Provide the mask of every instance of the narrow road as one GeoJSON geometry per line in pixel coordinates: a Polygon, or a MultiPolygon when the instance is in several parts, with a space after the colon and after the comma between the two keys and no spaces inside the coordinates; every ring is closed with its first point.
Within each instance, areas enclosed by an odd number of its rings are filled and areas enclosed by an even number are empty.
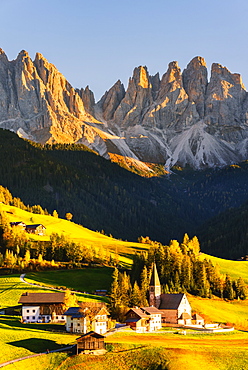
{"type": "Polygon", "coordinates": [[[59,289],[51,287],[47,287],[40,284],[27,282],[25,279],[25,275],[27,274],[24,273],[20,275],[20,281],[26,284],[28,284],[34,286],[41,287],[39,288],[51,290],[60,291],[59,289]]]}

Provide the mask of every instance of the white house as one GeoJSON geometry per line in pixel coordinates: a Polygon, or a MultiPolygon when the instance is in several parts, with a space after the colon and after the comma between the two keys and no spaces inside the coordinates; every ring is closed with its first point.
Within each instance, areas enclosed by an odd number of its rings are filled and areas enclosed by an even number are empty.
{"type": "Polygon", "coordinates": [[[90,331],[94,331],[95,333],[102,334],[106,333],[108,329],[108,323],[109,319],[108,317],[109,313],[107,310],[106,306],[98,306],[94,307],[71,307],[63,314],[66,318],[66,331],[69,332],[80,333],[85,334],[90,331]]]}
{"type": "Polygon", "coordinates": [[[128,325],[134,330],[137,332],[147,332],[155,331],[162,328],[161,320],[162,312],[155,307],[151,306],[151,307],[132,308],[127,312],[125,321],[127,325],[128,325]]]}
{"type": "Polygon", "coordinates": [[[46,323],[51,321],[54,322],[65,322],[66,318],[63,313],[65,308],[65,292],[47,293],[31,293],[27,292],[22,295],[18,303],[22,304],[22,321],[28,323],[42,322],[46,323]]]}

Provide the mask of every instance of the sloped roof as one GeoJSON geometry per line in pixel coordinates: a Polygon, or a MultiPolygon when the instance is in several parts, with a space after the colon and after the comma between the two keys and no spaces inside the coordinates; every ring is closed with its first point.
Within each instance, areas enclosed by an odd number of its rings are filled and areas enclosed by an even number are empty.
{"type": "Polygon", "coordinates": [[[161,302],[159,308],[160,309],[178,309],[179,306],[184,295],[183,293],[179,293],[177,294],[163,294],[159,297],[161,297],[161,302]]]}
{"type": "Polygon", "coordinates": [[[37,227],[41,226],[45,229],[46,229],[44,225],[40,224],[32,224],[30,225],[26,225],[26,228],[32,229],[36,229],[37,227]]]}
{"type": "Polygon", "coordinates": [[[20,221],[16,222],[10,222],[10,225],[13,226],[23,225],[24,226],[25,225],[26,227],[26,224],[24,222],[20,221]]]}
{"type": "Polygon", "coordinates": [[[185,319],[183,320],[187,319],[191,319],[191,316],[186,312],[185,312],[181,314],[180,319],[185,319]]]}
{"type": "Polygon", "coordinates": [[[151,307],[141,307],[141,310],[150,314],[161,314],[161,311],[157,308],[153,306],[149,306],[151,307]]]}
{"type": "Polygon", "coordinates": [[[64,303],[65,294],[64,292],[46,293],[32,293],[26,292],[25,294],[24,292],[20,298],[18,303],[25,304],[44,304],[46,303],[51,304],[58,303],[56,304],[63,303],[64,303]]]}
{"type": "Polygon", "coordinates": [[[152,273],[150,281],[150,286],[160,286],[160,281],[158,275],[157,269],[156,267],[156,263],[154,262],[153,266],[152,273]]]}
{"type": "Polygon", "coordinates": [[[106,306],[100,305],[102,306],[87,306],[87,301],[86,303],[81,305],[79,308],[81,312],[86,312],[86,316],[88,311],[90,311],[94,316],[106,314],[106,315],[110,315],[109,311],[108,311],[106,306]]]}
{"type": "Polygon", "coordinates": [[[149,318],[149,314],[146,314],[142,309],[138,308],[132,308],[127,312],[126,316],[128,316],[128,315],[131,311],[135,313],[138,317],[143,318],[149,318]]]}
{"type": "Polygon", "coordinates": [[[83,335],[78,338],[75,339],[78,341],[80,341],[80,339],[90,337],[101,338],[105,338],[105,336],[97,333],[93,331],[91,331],[83,335]]]}
{"type": "Polygon", "coordinates": [[[66,316],[73,316],[71,317],[76,318],[85,317],[85,314],[79,311],[80,309],[80,307],[71,307],[63,314],[66,316]]]}
{"type": "Polygon", "coordinates": [[[90,314],[93,314],[93,317],[97,316],[99,314],[105,314],[109,315],[109,313],[106,308],[105,306],[97,307],[89,307],[85,306],[87,307],[71,307],[63,314],[66,316],[72,316],[73,318],[77,318],[86,317],[90,314]]]}

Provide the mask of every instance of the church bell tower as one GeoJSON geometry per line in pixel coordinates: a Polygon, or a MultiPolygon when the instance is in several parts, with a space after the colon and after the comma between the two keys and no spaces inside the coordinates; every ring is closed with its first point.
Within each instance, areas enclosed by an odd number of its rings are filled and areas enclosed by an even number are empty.
{"type": "Polygon", "coordinates": [[[161,295],[161,287],[155,262],[153,264],[152,273],[150,281],[149,292],[149,305],[154,307],[159,308],[161,299],[160,297],[161,295]]]}

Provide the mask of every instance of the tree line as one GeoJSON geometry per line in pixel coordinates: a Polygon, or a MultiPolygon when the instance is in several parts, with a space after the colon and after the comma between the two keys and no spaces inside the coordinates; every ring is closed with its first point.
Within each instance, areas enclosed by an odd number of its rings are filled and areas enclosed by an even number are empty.
{"type": "Polygon", "coordinates": [[[189,293],[196,296],[210,298],[214,295],[224,299],[232,300],[237,299],[245,300],[248,296],[248,291],[244,280],[240,277],[236,280],[232,279],[228,274],[224,275],[220,273],[218,266],[214,266],[210,260],[201,256],[200,249],[200,245],[197,237],[189,238],[188,234],[185,234],[181,243],[176,240],[172,240],[168,246],[150,240],[149,237],[144,238],[140,237],[140,242],[151,244],[148,252],[140,252],[135,254],[132,269],[129,274],[126,272],[121,272],[116,269],[113,275],[113,282],[111,287],[110,298],[112,314],[120,319],[129,307],[138,306],[147,306],[149,302],[149,285],[153,264],[155,261],[161,285],[162,293],[189,293]]]}

